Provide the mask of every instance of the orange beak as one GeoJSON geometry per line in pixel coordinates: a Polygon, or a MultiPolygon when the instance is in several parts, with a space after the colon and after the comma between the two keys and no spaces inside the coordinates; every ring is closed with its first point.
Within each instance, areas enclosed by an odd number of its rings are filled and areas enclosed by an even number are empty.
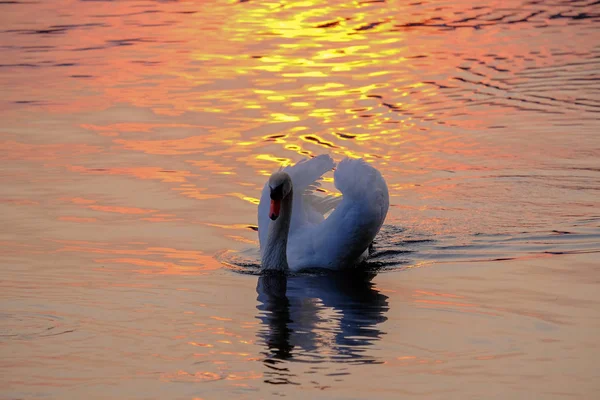
{"type": "Polygon", "coordinates": [[[270,209],[269,215],[271,220],[276,220],[278,217],[280,213],[281,200],[271,200],[270,209]]]}

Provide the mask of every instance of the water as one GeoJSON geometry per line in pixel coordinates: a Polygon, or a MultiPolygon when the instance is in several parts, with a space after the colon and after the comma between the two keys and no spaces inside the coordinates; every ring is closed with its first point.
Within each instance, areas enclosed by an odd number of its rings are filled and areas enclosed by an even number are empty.
{"type": "MultiPolygon", "coordinates": [[[[154,1],[15,1],[0,2],[0,180],[1,243],[0,398],[259,398],[281,396],[296,398],[590,398],[600,390],[596,371],[599,294],[600,211],[600,121],[600,6],[595,1],[414,2],[386,1],[176,2],[154,1]],[[267,175],[281,166],[321,153],[363,157],[381,170],[390,188],[391,208],[370,262],[377,274],[339,278],[310,274],[280,280],[256,276],[256,202],[267,175]]],[[[331,174],[322,185],[325,193],[334,192],[331,174]]]]}

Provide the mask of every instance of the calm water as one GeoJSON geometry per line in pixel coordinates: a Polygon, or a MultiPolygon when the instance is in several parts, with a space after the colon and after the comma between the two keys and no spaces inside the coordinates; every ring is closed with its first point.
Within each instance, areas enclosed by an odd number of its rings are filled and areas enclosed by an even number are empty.
{"type": "MultiPolygon", "coordinates": [[[[325,1],[13,1],[0,1],[0,212],[1,218],[0,399],[60,398],[195,399],[238,398],[538,398],[593,398],[600,390],[597,368],[600,297],[600,8],[597,1],[325,1]],[[362,156],[383,172],[390,188],[391,208],[371,261],[383,270],[376,276],[302,276],[283,280],[249,274],[256,259],[256,203],[266,177],[280,166],[326,152],[338,160],[345,156],[362,156]]],[[[333,192],[332,175],[323,184],[324,193],[333,192]]]]}

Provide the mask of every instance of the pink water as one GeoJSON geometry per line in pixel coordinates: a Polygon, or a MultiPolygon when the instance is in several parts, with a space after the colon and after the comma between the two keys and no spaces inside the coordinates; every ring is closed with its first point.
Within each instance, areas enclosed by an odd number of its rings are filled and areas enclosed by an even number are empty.
{"type": "MultiPolygon", "coordinates": [[[[45,2],[0,1],[0,267],[0,399],[61,398],[301,398],[593,398],[600,388],[596,371],[600,268],[600,119],[600,6],[593,1],[468,2],[334,1],[61,1],[45,2]],[[252,274],[256,260],[256,202],[267,175],[281,166],[321,153],[364,158],[382,171],[390,189],[391,206],[373,261],[384,269],[371,281],[307,276],[269,283],[252,274]]],[[[323,186],[326,192],[336,192],[329,175],[323,186]]]]}

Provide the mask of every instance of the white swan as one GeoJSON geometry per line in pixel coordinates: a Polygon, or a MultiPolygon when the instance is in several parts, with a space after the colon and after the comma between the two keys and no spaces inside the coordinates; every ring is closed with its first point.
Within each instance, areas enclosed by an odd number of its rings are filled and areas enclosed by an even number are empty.
{"type": "Polygon", "coordinates": [[[302,161],[273,174],[264,186],[258,209],[258,226],[262,266],[262,270],[295,271],[310,268],[323,268],[336,270],[354,266],[366,258],[369,247],[383,223],[389,207],[389,197],[387,185],[380,172],[361,159],[344,159],[338,165],[334,174],[335,187],[343,193],[342,198],[336,197],[319,198],[312,193],[322,175],[334,167],[336,163],[327,155],[322,155],[311,159],[302,161]],[[324,215],[333,208],[332,212],[325,220],[324,215]]]}

